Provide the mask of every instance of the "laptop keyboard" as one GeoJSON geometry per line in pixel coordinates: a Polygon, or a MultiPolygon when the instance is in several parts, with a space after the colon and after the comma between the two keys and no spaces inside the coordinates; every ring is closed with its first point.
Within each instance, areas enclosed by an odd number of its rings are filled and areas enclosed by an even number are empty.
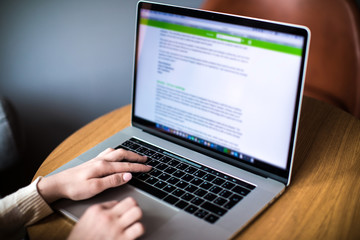
{"type": "Polygon", "coordinates": [[[220,172],[171,153],[167,151],[134,138],[131,138],[117,147],[126,149],[148,157],[147,165],[151,165],[152,169],[150,172],[133,174],[133,179],[128,183],[170,204],[210,223],[215,223],[219,218],[223,216],[255,188],[255,186],[243,181],[224,174],[220,172]]]}

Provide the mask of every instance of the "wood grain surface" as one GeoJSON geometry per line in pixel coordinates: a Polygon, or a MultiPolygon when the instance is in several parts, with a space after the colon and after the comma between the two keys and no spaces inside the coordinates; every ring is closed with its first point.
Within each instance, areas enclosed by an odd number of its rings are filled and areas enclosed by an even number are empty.
{"type": "MultiPolygon", "coordinates": [[[[234,239],[360,239],[360,125],[360,121],[349,114],[332,106],[308,97],[304,97],[300,122],[291,184],[281,197],[252,221],[246,228],[234,236],[234,239]]],[[[46,175],[54,170],[120,130],[130,125],[130,116],[131,106],[129,105],[105,115],[95,120],[74,133],[56,148],[43,163],[34,177],[46,175]]],[[[35,225],[28,228],[30,239],[66,239],[74,223],[57,213],[55,213],[35,225]]]]}

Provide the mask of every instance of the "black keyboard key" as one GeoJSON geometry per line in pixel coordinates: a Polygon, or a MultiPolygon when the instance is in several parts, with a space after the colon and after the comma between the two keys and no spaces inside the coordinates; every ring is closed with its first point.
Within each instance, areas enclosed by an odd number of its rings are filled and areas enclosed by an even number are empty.
{"type": "Polygon", "coordinates": [[[130,141],[127,141],[122,144],[122,145],[132,150],[135,150],[140,147],[139,145],[130,141]]]}
{"type": "Polygon", "coordinates": [[[244,198],[236,194],[234,194],[228,199],[232,202],[238,202],[244,198]]]}
{"type": "Polygon", "coordinates": [[[201,198],[197,197],[194,197],[191,201],[191,203],[198,206],[202,204],[205,200],[201,198]]]}
{"type": "Polygon", "coordinates": [[[134,144],[130,141],[128,140],[124,142],[123,141],[122,145],[127,146],[130,144],[134,144]]]}
{"type": "Polygon", "coordinates": [[[138,174],[137,178],[144,181],[148,178],[150,177],[150,175],[146,173],[143,173],[139,175],[138,174]]]}
{"type": "Polygon", "coordinates": [[[175,185],[178,181],[179,183],[179,179],[175,177],[171,177],[166,181],[169,183],[175,185]]]}
{"type": "Polygon", "coordinates": [[[184,170],[185,172],[190,174],[194,173],[197,169],[193,167],[190,167],[190,166],[184,170]]]}
{"type": "Polygon", "coordinates": [[[210,188],[209,191],[216,194],[223,190],[221,187],[217,186],[214,186],[210,188]]]}
{"type": "Polygon", "coordinates": [[[160,163],[160,164],[156,166],[157,169],[162,170],[166,169],[168,166],[168,165],[164,163],[160,163]]]}
{"type": "Polygon", "coordinates": [[[230,209],[238,203],[242,198],[242,197],[236,194],[235,194],[229,198],[229,200],[223,207],[227,209],[230,209]]]}
{"type": "Polygon", "coordinates": [[[166,186],[168,184],[165,182],[160,180],[155,184],[154,185],[154,186],[161,189],[162,188],[166,186]]]}
{"type": "Polygon", "coordinates": [[[128,148],[121,145],[118,146],[114,149],[125,149],[123,150],[133,151],[133,150],[128,148]]]}
{"type": "Polygon", "coordinates": [[[156,160],[150,159],[150,161],[147,161],[146,164],[151,166],[154,167],[156,167],[159,163],[160,165],[160,162],[156,160]]]}
{"type": "Polygon", "coordinates": [[[184,181],[180,180],[176,185],[178,187],[184,189],[186,186],[187,188],[188,183],[184,181]]]}
{"type": "Polygon", "coordinates": [[[181,178],[184,174],[185,176],[185,173],[179,170],[177,170],[172,174],[175,176],[179,178],[181,178]]]}
{"type": "Polygon", "coordinates": [[[212,174],[216,176],[220,176],[220,172],[217,171],[213,169],[211,169],[208,171],[212,174]]]}
{"type": "Polygon", "coordinates": [[[226,198],[230,197],[232,194],[233,193],[229,191],[224,189],[224,190],[219,193],[220,196],[226,198]]]}
{"type": "Polygon", "coordinates": [[[201,207],[219,216],[223,216],[227,211],[227,210],[218,206],[217,206],[214,204],[207,202],[203,202],[205,203],[201,205],[201,207]]]}
{"type": "Polygon", "coordinates": [[[211,214],[209,215],[204,219],[208,222],[210,223],[214,223],[220,218],[212,214],[211,214]]]}
{"type": "Polygon", "coordinates": [[[201,178],[206,175],[206,172],[199,170],[195,172],[194,175],[195,176],[201,178]]]}
{"type": "Polygon", "coordinates": [[[174,167],[180,163],[176,160],[173,159],[168,162],[169,165],[174,167]]]}
{"type": "Polygon", "coordinates": [[[216,195],[211,193],[207,193],[204,197],[206,200],[213,201],[217,196],[216,195]]]}
{"type": "Polygon", "coordinates": [[[195,192],[195,191],[199,188],[193,185],[189,184],[187,187],[186,186],[184,190],[191,193],[195,192]]]}
{"type": "Polygon", "coordinates": [[[188,207],[188,203],[182,200],[181,200],[175,204],[175,206],[181,209],[184,209],[187,205],[188,207]]]}
{"type": "Polygon", "coordinates": [[[227,200],[221,197],[219,197],[217,198],[212,202],[220,206],[224,205],[227,201],[227,200]]]}
{"type": "Polygon", "coordinates": [[[225,175],[222,177],[226,180],[230,180],[232,178],[230,176],[226,175],[225,175]]]}
{"type": "Polygon", "coordinates": [[[199,209],[194,215],[200,218],[204,218],[207,214],[208,216],[208,212],[202,209],[199,209]]]}
{"type": "Polygon", "coordinates": [[[206,190],[212,187],[214,185],[212,184],[207,182],[203,182],[200,186],[202,188],[206,189],[206,190]]]}
{"type": "Polygon", "coordinates": [[[188,182],[189,182],[194,179],[194,176],[193,176],[189,174],[185,174],[185,175],[181,177],[182,179],[188,182]]]}
{"type": "Polygon", "coordinates": [[[221,186],[225,181],[225,180],[220,178],[217,178],[211,182],[214,183],[216,185],[221,186]]]}
{"type": "Polygon", "coordinates": [[[185,211],[191,213],[195,213],[199,208],[193,205],[190,205],[184,209],[185,211]]]}
{"type": "Polygon", "coordinates": [[[199,189],[195,191],[194,194],[198,196],[202,197],[206,194],[208,193],[208,192],[202,189],[199,189]]]}
{"type": "Polygon", "coordinates": [[[171,193],[177,197],[180,197],[186,192],[180,189],[177,189],[171,193]]]}
{"type": "Polygon", "coordinates": [[[229,190],[230,190],[236,185],[228,181],[227,181],[221,186],[229,190]]]}
{"type": "Polygon", "coordinates": [[[223,206],[223,207],[229,210],[230,209],[238,203],[236,202],[230,202],[230,201],[223,206]]]}
{"type": "Polygon", "coordinates": [[[165,191],[169,193],[170,193],[176,189],[177,188],[173,186],[169,184],[167,185],[162,189],[165,191]]]}
{"type": "Polygon", "coordinates": [[[159,153],[155,153],[154,156],[153,154],[151,158],[158,160],[162,158],[163,158],[164,155],[163,155],[159,153]]]}
{"type": "Polygon", "coordinates": [[[133,171],[132,176],[137,178],[139,176],[143,174],[144,173],[138,172],[134,172],[133,171]]]}
{"type": "Polygon", "coordinates": [[[211,181],[216,178],[214,177],[216,176],[210,175],[212,174],[208,174],[204,176],[203,179],[210,182],[211,181]]]}
{"type": "Polygon", "coordinates": [[[144,154],[148,149],[144,147],[141,147],[137,149],[138,154],[139,153],[142,153],[143,156],[144,154]]]}
{"type": "Polygon", "coordinates": [[[202,182],[203,184],[203,180],[202,180],[198,178],[194,178],[191,182],[193,184],[197,186],[201,184],[202,182]]]}
{"type": "Polygon", "coordinates": [[[151,176],[155,176],[155,177],[159,176],[162,172],[158,170],[153,168],[149,173],[151,176]]]}
{"type": "Polygon", "coordinates": [[[186,193],[182,195],[181,198],[186,201],[188,201],[192,200],[195,196],[189,193],[186,193]]]}
{"type": "Polygon", "coordinates": [[[230,177],[230,181],[238,185],[240,185],[251,190],[255,189],[255,186],[251,184],[245,182],[241,180],[230,177]]]}
{"type": "Polygon", "coordinates": [[[167,167],[169,168],[165,169],[165,172],[171,174],[175,172],[176,170],[176,168],[171,167],[167,167]]]}
{"type": "Polygon", "coordinates": [[[182,170],[186,169],[189,165],[188,165],[184,163],[180,163],[178,166],[177,164],[177,168],[182,170]]]}
{"type": "Polygon", "coordinates": [[[146,181],[147,183],[152,185],[156,183],[158,180],[157,178],[150,176],[152,177],[149,177],[146,181]]]}
{"type": "Polygon", "coordinates": [[[156,152],[149,149],[145,151],[144,150],[143,154],[149,157],[150,157],[156,153],[156,152]]]}
{"type": "Polygon", "coordinates": [[[154,187],[153,186],[143,182],[135,178],[133,178],[129,183],[134,186],[148,193],[152,194],[152,195],[161,199],[168,195],[169,194],[161,190],[154,187]]]}
{"type": "Polygon", "coordinates": [[[239,186],[235,186],[237,187],[234,187],[232,191],[237,193],[243,196],[245,196],[251,191],[247,189],[239,186]]]}
{"type": "Polygon", "coordinates": [[[244,181],[240,181],[239,184],[240,185],[241,185],[251,190],[255,189],[256,186],[253,185],[245,182],[244,181]]]}
{"type": "Polygon", "coordinates": [[[158,177],[160,179],[165,181],[166,180],[170,178],[171,176],[169,174],[165,173],[161,173],[158,177]]]}
{"type": "Polygon", "coordinates": [[[165,156],[161,159],[162,162],[167,163],[171,160],[172,160],[172,158],[165,156]]]}
{"type": "Polygon", "coordinates": [[[174,204],[179,200],[179,199],[171,195],[169,195],[165,197],[164,200],[165,201],[173,205],[174,204]]]}

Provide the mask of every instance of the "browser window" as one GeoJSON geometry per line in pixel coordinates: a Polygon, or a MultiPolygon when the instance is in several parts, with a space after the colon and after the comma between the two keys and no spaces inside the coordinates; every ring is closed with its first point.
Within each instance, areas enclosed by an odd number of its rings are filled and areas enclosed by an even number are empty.
{"type": "Polygon", "coordinates": [[[283,143],[290,143],[292,119],[293,111],[301,62],[301,56],[303,39],[291,34],[283,34],[267,30],[244,27],[208,20],[198,20],[194,18],[148,10],[142,10],[141,17],[138,39],[139,49],[137,57],[136,90],[137,100],[134,115],[155,123],[158,128],[199,143],[227,154],[250,161],[263,161],[275,166],[285,169],[289,146],[283,143]],[[268,89],[278,89],[275,91],[268,91],[268,89]]]}

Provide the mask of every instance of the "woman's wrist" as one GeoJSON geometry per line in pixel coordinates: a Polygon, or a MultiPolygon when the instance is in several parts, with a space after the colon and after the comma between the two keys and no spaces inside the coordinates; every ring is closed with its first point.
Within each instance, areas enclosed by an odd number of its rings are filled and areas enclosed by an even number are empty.
{"type": "Polygon", "coordinates": [[[63,197],[61,194],[61,190],[58,185],[55,179],[54,180],[54,176],[49,176],[51,177],[41,178],[37,185],[38,192],[47,203],[50,204],[63,197]]]}

